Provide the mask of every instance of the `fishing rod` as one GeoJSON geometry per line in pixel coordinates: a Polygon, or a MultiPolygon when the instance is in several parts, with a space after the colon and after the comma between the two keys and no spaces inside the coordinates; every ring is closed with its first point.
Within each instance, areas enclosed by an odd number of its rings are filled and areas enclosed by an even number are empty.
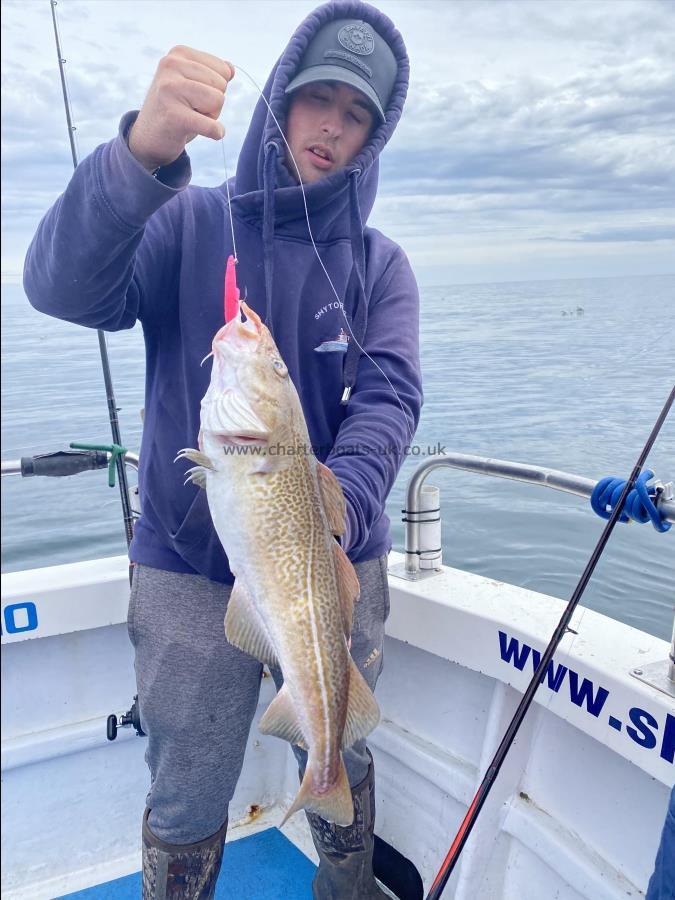
{"type": "MultiPolygon", "coordinates": [[[[121,447],[121,435],[107,348],[104,331],[97,329],[100,356],[103,372],[110,425],[114,444],[121,447]]],[[[75,127],[73,123],[64,66],[66,62],[62,52],[56,16],[57,0],[50,0],[58,62],[71,152],[74,170],[78,165],[78,158],[74,138],[75,127]]],[[[123,514],[126,540],[129,547],[133,536],[133,515],[129,495],[124,453],[116,454],[115,462],[123,514]]]]}
{"type": "Polygon", "coordinates": [[[618,501],[614,507],[586,566],[533,676],[472,801],[439,871],[425,900],[439,900],[494,783],[508,752],[511,747],[549,664],[562,639],[567,632],[576,633],[569,626],[571,618],[600,558],[614,527],[619,520],[628,495],[633,489],[648,456],[675,399],[675,389],[674,385],[657,419],[618,501]]]}

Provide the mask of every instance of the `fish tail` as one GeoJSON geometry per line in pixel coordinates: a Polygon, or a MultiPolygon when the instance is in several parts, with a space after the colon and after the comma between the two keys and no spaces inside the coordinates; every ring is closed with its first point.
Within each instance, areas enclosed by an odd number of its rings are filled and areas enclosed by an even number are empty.
{"type": "Polygon", "coordinates": [[[354,814],[352,793],[344,763],[340,754],[339,768],[338,775],[333,785],[327,791],[317,792],[314,786],[312,758],[311,753],[302,781],[300,789],[293,803],[286,814],[281,824],[282,825],[296,812],[302,809],[315,813],[327,821],[340,826],[348,826],[352,824],[354,819],[354,814]]]}

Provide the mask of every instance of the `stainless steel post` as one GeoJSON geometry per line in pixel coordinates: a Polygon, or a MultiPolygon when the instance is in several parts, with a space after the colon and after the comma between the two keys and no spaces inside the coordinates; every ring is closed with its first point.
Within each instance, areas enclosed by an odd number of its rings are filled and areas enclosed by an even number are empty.
{"type": "MultiPolygon", "coordinates": [[[[503,460],[456,453],[445,453],[422,462],[413,473],[407,485],[404,516],[405,530],[405,562],[403,567],[393,567],[392,573],[412,580],[434,575],[436,570],[424,570],[420,568],[420,523],[424,513],[421,504],[421,493],[423,484],[430,473],[440,468],[452,468],[535,484],[589,498],[596,484],[595,480],[556,470],[503,460]]],[[[657,503],[660,512],[666,521],[675,523],[675,501],[672,496],[672,485],[667,485],[657,503]]]]}
{"type": "MultiPolygon", "coordinates": [[[[443,459],[433,459],[423,462],[413,474],[409,481],[406,493],[406,505],[405,514],[406,538],[405,543],[406,551],[405,570],[409,577],[414,578],[418,577],[420,573],[420,544],[419,540],[420,530],[422,486],[427,476],[435,469],[449,464],[443,459]]],[[[430,575],[435,570],[426,570],[430,575]]]]}

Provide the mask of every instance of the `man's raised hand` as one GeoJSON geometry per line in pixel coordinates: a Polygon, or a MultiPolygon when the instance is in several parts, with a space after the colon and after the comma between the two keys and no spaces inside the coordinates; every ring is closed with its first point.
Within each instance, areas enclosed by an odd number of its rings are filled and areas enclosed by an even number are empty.
{"type": "Polygon", "coordinates": [[[213,55],[180,45],[173,48],[160,62],[140,112],[129,133],[128,143],[131,154],[150,172],[177,159],[187,144],[199,134],[217,140],[224,136],[224,128],[218,120],[223,105],[228,82],[235,76],[232,64],[213,55]]]}

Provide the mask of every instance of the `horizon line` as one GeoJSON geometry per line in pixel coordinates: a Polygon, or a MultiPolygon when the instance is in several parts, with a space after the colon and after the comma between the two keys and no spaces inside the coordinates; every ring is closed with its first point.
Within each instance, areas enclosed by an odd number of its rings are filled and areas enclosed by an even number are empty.
{"type": "MultiPolygon", "coordinates": [[[[606,280],[632,278],[675,277],[675,271],[671,272],[659,272],[611,275],[587,275],[546,278],[512,278],[496,280],[492,280],[448,282],[418,283],[420,289],[447,287],[457,287],[475,285],[532,283],[589,280],[606,280]]],[[[0,271],[0,283],[21,283],[23,272],[10,272],[0,271]]]]}

